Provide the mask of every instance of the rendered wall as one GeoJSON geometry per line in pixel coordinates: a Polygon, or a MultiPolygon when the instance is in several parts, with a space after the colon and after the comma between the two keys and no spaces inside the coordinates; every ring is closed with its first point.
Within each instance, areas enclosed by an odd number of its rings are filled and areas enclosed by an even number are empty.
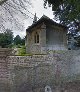
{"type": "Polygon", "coordinates": [[[46,41],[47,47],[46,45],[47,49],[52,50],[67,50],[67,35],[66,37],[67,31],[66,30],[61,28],[62,27],[58,27],[49,25],[47,26],[46,37],[47,40],[46,41]]]}

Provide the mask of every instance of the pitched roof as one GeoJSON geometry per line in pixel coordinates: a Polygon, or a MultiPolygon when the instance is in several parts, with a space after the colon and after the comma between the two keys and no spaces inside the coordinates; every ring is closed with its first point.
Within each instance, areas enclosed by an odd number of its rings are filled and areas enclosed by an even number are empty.
{"type": "Polygon", "coordinates": [[[44,15],[35,23],[34,23],[25,30],[28,31],[29,31],[33,28],[39,24],[43,22],[48,23],[50,23],[57,26],[62,27],[66,29],[67,29],[67,27],[61,24],[55,22],[51,19],[48,17],[44,15]]]}

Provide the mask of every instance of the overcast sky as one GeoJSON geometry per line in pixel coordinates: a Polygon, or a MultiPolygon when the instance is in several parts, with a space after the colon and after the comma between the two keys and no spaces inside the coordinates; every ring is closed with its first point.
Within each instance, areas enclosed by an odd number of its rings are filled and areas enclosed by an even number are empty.
{"type": "Polygon", "coordinates": [[[53,13],[50,7],[47,7],[47,9],[44,8],[43,3],[44,3],[43,0],[32,0],[33,8],[32,9],[32,13],[35,13],[36,12],[38,17],[40,18],[43,14],[44,14],[50,17],[51,18],[53,18],[53,13]]]}
{"type": "MultiPolygon", "coordinates": [[[[46,10],[43,5],[44,4],[43,0],[31,0],[32,5],[30,6],[29,7],[28,4],[29,3],[25,3],[27,7],[28,6],[27,8],[28,9],[24,11],[23,9],[22,12],[26,12],[24,13],[29,16],[24,17],[22,14],[21,16],[21,13],[17,11],[18,7],[17,8],[15,11],[14,8],[12,9],[13,8],[8,5],[8,7],[6,6],[4,7],[10,8],[9,9],[10,11],[13,16],[14,16],[14,19],[12,17],[12,15],[11,17],[8,11],[6,11],[3,7],[5,6],[1,7],[3,6],[0,6],[0,22],[3,26],[4,24],[5,29],[10,29],[13,31],[14,35],[14,36],[19,35],[22,37],[25,37],[26,33],[26,31],[27,27],[31,25],[33,23],[33,19],[36,12],[37,17],[40,18],[44,15],[45,15],[52,19],[54,18],[53,13],[50,7],[46,7],[48,8],[46,10]],[[17,22],[18,20],[17,25],[14,20],[15,19],[17,22]],[[20,27],[20,29],[17,28],[20,27]],[[11,21],[13,22],[10,22],[11,21]]],[[[1,26],[0,27],[0,32],[2,30],[3,32],[4,28],[3,30],[1,26]]],[[[11,0],[8,0],[9,3],[11,3],[11,0]]]]}
{"type": "MultiPolygon", "coordinates": [[[[43,16],[43,14],[47,16],[52,19],[53,19],[53,13],[51,9],[52,8],[49,8],[45,9],[43,5],[43,0],[32,0],[32,8],[29,9],[29,11],[33,14],[37,13],[36,14],[38,18],[39,18],[43,16]]],[[[33,18],[34,16],[30,14],[30,15],[31,18],[26,19],[24,21],[24,27],[25,27],[23,31],[14,31],[14,32],[15,37],[18,33],[21,37],[24,37],[26,35],[26,31],[27,27],[31,25],[33,21],[33,19],[30,19],[33,18]]]]}

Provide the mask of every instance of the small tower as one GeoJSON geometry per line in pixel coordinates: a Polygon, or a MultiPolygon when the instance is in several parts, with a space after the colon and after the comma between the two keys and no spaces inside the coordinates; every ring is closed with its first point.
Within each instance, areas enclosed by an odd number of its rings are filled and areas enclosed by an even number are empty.
{"type": "Polygon", "coordinates": [[[33,23],[36,23],[37,22],[37,18],[36,13],[35,13],[33,21],[33,23]]]}

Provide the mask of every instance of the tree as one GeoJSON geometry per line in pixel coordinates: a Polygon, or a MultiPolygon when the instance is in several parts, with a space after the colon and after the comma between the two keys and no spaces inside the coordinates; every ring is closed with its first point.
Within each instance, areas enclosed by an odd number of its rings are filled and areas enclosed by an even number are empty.
{"type": "Polygon", "coordinates": [[[14,44],[17,45],[25,45],[25,38],[20,39],[22,38],[18,35],[14,38],[14,44]]]}
{"type": "Polygon", "coordinates": [[[54,16],[55,14],[56,19],[59,19],[61,23],[66,25],[70,27],[72,26],[73,23],[73,28],[75,24],[75,27],[79,30],[78,28],[80,28],[79,25],[80,27],[79,23],[80,25],[79,20],[80,22],[80,0],[44,0],[44,5],[45,7],[48,1],[49,6],[51,6],[53,11],[54,11],[54,16]]]}
{"type": "Polygon", "coordinates": [[[11,47],[11,46],[13,42],[13,35],[12,30],[8,29],[5,29],[7,30],[3,33],[0,33],[0,45],[2,48],[6,48],[11,47]]]}
{"type": "Polygon", "coordinates": [[[48,2],[49,6],[51,6],[55,16],[56,20],[60,20],[60,23],[65,25],[70,29],[68,30],[72,33],[70,34],[73,34],[73,36],[77,43],[76,42],[77,46],[80,46],[80,34],[79,36],[80,28],[80,0],[44,0],[44,5],[45,7],[48,2]],[[75,37],[74,36],[76,36],[76,40],[75,37]]]}
{"type": "Polygon", "coordinates": [[[8,0],[0,0],[0,5],[1,5],[8,0]]]}
{"type": "Polygon", "coordinates": [[[23,46],[24,44],[25,46],[25,37],[20,40],[23,42],[21,42],[23,46]]]}
{"type": "Polygon", "coordinates": [[[22,40],[21,42],[21,38],[18,34],[14,39],[14,44],[16,45],[21,44],[22,40]]]}
{"type": "Polygon", "coordinates": [[[14,29],[23,30],[24,27],[23,22],[22,20],[30,18],[32,18],[28,15],[33,13],[29,12],[29,10],[28,10],[31,6],[32,5],[30,1],[31,0],[0,0],[0,31],[5,31],[6,30],[5,25],[7,22],[11,24],[15,27],[17,27],[14,29]]]}

